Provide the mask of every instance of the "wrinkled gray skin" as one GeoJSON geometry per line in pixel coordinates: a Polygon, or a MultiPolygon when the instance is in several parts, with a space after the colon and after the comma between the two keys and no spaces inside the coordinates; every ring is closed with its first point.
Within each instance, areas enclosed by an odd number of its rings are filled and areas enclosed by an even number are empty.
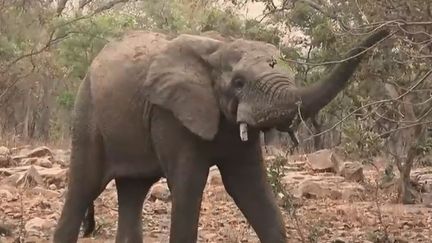
{"type": "MultiPolygon", "coordinates": [[[[243,40],[222,41],[206,37],[182,35],[172,39],[162,34],[136,31],[126,35],[120,40],[109,43],[96,57],[80,87],[75,104],[72,139],[72,148],[68,189],[63,210],[54,234],[54,242],[65,243],[77,241],[80,225],[87,208],[102,191],[110,180],[115,179],[118,194],[119,214],[116,242],[142,242],[141,215],[144,198],[152,184],[162,177],[166,176],[172,197],[170,243],[191,243],[197,241],[197,230],[201,200],[210,166],[216,165],[220,170],[225,188],[252,226],[262,243],[283,243],[287,239],[283,220],[267,181],[260,148],[259,131],[291,122],[297,112],[296,101],[302,100],[301,110],[305,112],[319,110],[329,102],[341,90],[360,62],[360,57],[340,64],[321,82],[307,88],[297,88],[293,86],[293,81],[276,66],[272,68],[273,57],[278,57],[277,48],[266,43],[243,40]],[[239,123],[246,123],[248,127],[248,141],[242,141],[239,136],[239,123]]],[[[374,44],[386,35],[387,31],[379,31],[368,38],[347,55],[353,55],[374,44]]]]}

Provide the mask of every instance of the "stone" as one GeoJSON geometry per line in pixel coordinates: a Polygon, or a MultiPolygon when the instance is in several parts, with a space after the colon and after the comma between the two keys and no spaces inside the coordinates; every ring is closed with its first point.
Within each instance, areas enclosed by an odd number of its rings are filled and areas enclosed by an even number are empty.
{"type": "Polygon", "coordinates": [[[67,178],[67,168],[60,168],[57,164],[51,168],[46,168],[36,165],[31,165],[29,166],[22,166],[10,168],[0,168],[0,174],[5,176],[10,176],[4,180],[8,182],[14,184],[20,178],[22,174],[29,170],[32,166],[45,181],[47,185],[51,184],[55,184],[59,188],[61,188],[67,178]]]}
{"type": "Polygon", "coordinates": [[[155,200],[157,199],[166,202],[170,200],[170,193],[169,189],[166,184],[158,183],[151,188],[150,196],[150,200],[155,200]]]}
{"type": "Polygon", "coordinates": [[[428,193],[432,193],[432,167],[422,167],[424,168],[419,168],[413,169],[410,175],[411,180],[414,184],[418,184],[420,188],[420,191],[428,193]]]}
{"type": "Polygon", "coordinates": [[[361,163],[357,162],[352,162],[346,161],[348,162],[343,162],[341,166],[339,167],[338,172],[339,170],[339,175],[343,176],[346,179],[350,181],[361,182],[363,182],[365,178],[365,177],[363,173],[363,167],[361,163]]]}
{"type": "Polygon", "coordinates": [[[53,164],[52,163],[48,157],[44,157],[42,158],[38,158],[35,163],[35,164],[40,166],[43,167],[48,168],[52,168],[53,166],[53,164]]]}
{"type": "Polygon", "coordinates": [[[27,233],[31,235],[37,235],[41,234],[41,232],[51,228],[55,226],[55,222],[52,220],[48,219],[44,219],[37,217],[36,217],[27,221],[24,227],[27,233]]]}
{"type": "Polygon", "coordinates": [[[50,184],[49,187],[50,190],[57,190],[57,186],[54,184],[50,184]]]}
{"type": "Polygon", "coordinates": [[[47,147],[45,146],[40,146],[42,147],[38,147],[32,150],[25,155],[25,157],[43,157],[47,156],[52,157],[53,155],[52,151],[47,147]]]}
{"type": "Polygon", "coordinates": [[[342,197],[342,193],[338,191],[322,185],[318,182],[310,180],[305,180],[298,185],[297,192],[297,197],[303,197],[316,199],[321,198],[339,199],[342,197]]]}
{"type": "Polygon", "coordinates": [[[365,197],[364,192],[365,194],[365,189],[363,186],[354,184],[347,184],[349,185],[344,185],[342,189],[342,199],[345,200],[352,201],[357,200],[364,200],[365,197]]]}
{"type": "Polygon", "coordinates": [[[7,147],[1,146],[0,147],[0,167],[7,167],[11,165],[11,160],[10,151],[7,147]]]}
{"type": "Polygon", "coordinates": [[[336,160],[333,157],[333,151],[329,149],[323,149],[307,155],[307,162],[311,169],[317,171],[335,171],[335,168],[337,168],[336,160]]]}
{"type": "Polygon", "coordinates": [[[54,162],[62,166],[62,167],[66,167],[69,163],[70,159],[70,150],[66,150],[56,149],[58,150],[54,150],[53,156],[54,162]]]}
{"type": "Polygon", "coordinates": [[[22,160],[21,158],[20,164],[23,165],[32,165],[36,164],[36,163],[38,159],[39,158],[23,158],[22,160]]]}
{"type": "Polygon", "coordinates": [[[37,185],[41,185],[43,184],[43,180],[41,176],[36,169],[32,166],[30,166],[30,168],[24,173],[20,176],[16,182],[17,185],[22,185],[25,187],[33,187],[37,185]]]}

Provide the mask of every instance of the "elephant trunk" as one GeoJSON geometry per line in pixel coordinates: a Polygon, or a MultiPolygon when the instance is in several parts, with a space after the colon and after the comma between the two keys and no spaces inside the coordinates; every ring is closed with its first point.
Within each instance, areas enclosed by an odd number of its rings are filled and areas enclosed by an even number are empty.
{"type": "Polygon", "coordinates": [[[301,111],[304,118],[316,113],[330,102],[346,85],[348,81],[360,63],[365,54],[364,50],[370,47],[384,38],[389,34],[388,30],[379,30],[369,36],[361,42],[354,48],[345,55],[344,59],[349,59],[336,65],[331,72],[320,81],[308,87],[301,88],[296,92],[301,100],[301,111]]]}
{"type": "Polygon", "coordinates": [[[301,101],[300,110],[302,114],[302,118],[306,119],[311,115],[316,113],[330,102],[345,86],[359,64],[365,53],[363,51],[388,36],[389,32],[386,30],[381,30],[372,34],[345,55],[347,60],[336,65],[331,72],[320,81],[308,87],[299,88],[295,88],[290,77],[278,72],[273,72],[265,73],[256,84],[258,86],[250,87],[250,92],[246,92],[254,95],[243,97],[237,108],[237,122],[240,126],[240,136],[243,141],[247,141],[247,130],[249,125],[262,129],[274,127],[285,129],[290,126],[292,121],[298,113],[297,101],[301,101]]]}

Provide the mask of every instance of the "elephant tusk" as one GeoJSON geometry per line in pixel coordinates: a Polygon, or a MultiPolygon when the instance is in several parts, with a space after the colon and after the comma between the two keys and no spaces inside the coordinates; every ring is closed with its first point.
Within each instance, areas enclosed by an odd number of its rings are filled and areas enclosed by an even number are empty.
{"type": "Polygon", "coordinates": [[[239,127],[240,129],[240,137],[242,141],[246,141],[248,140],[248,136],[247,125],[246,123],[240,123],[239,127]]]}

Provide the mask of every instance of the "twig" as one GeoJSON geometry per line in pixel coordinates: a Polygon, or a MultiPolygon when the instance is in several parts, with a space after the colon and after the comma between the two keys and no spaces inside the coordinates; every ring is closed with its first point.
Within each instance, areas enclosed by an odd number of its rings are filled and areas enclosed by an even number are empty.
{"type": "Polygon", "coordinates": [[[393,34],[394,36],[394,32],[377,42],[373,45],[352,56],[339,60],[323,62],[318,63],[302,62],[292,59],[288,59],[284,57],[281,58],[285,61],[303,65],[314,66],[320,66],[336,64],[342,63],[350,60],[362,55],[375,47],[382,42],[386,40],[392,36],[393,34]]]}
{"type": "Polygon", "coordinates": [[[432,124],[432,121],[426,121],[424,122],[416,123],[404,126],[399,127],[383,133],[379,134],[379,136],[385,136],[391,133],[396,132],[396,131],[410,128],[415,127],[421,125],[432,124]]]}

